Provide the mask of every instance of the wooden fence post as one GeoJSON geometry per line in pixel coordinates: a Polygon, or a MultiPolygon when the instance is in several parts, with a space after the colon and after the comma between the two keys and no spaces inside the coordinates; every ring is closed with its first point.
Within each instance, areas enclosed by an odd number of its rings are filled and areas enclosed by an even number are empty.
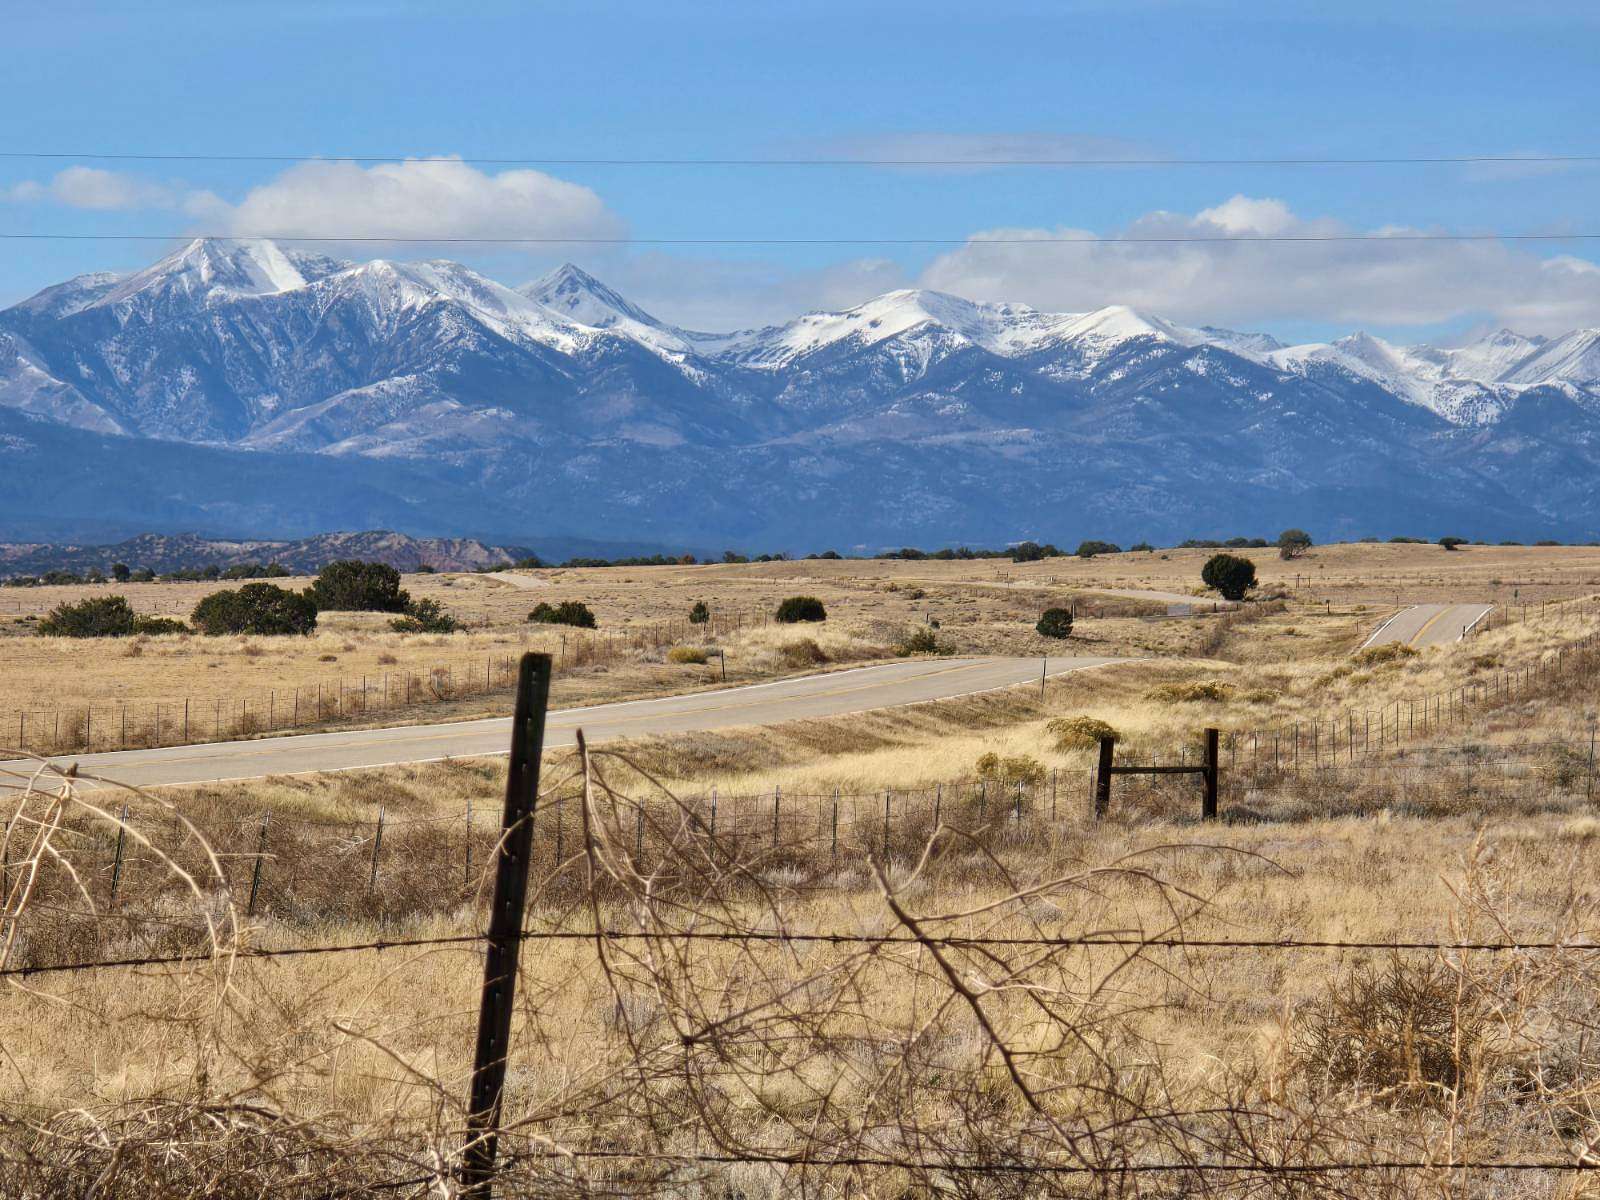
{"type": "Polygon", "coordinates": [[[1219,747],[1219,731],[1215,728],[1206,728],[1205,733],[1205,771],[1204,780],[1205,790],[1202,815],[1203,820],[1216,820],[1218,815],[1219,747]]]}
{"type": "Polygon", "coordinates": [[[464,1148],[462,1178],[467,1196],[486,1199],[490,1194],[497,1149],[497,1141],[527,887],[552,663],[548,654],[525,653],[520,664],[502,830],[497,851],[496,880],[490,915],[481,1002],[468,1109],[468,1139],[464,1148]]]}
{"type": "Polygon", "coordinates": [[[1111,771],[1114,749],[1114,739],[1110,737],[1101,737],[1099,744],[1098,767],[1095,780],[1094,807],[1094,817],[1097,821],[1105,816],[1109,808],[1111,781],[1111,771]]]}

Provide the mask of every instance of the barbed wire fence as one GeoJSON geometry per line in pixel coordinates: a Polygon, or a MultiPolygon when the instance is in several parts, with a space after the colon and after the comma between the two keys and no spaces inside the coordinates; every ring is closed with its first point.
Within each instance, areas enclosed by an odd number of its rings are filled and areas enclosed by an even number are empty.
{"type": "MultiPolygon", "coordinates": [[[[233,1154],[244,1186],[288,1195],[471,1194],[676,1195],[696,1189],[815,1195],[888,1188],[964,1194],[1098,1195],[1237,1195],[1241,1189],[1382,1197],[1447,1185],[1476,1196],[1522,1175],[1544,1191],[1600,1168],[1591,1109],[1600,1072],[1583,1039],[1600,974],[1593,911],[1578,908],[1544,937],[1519,936],[1497,911],[1491,884],[1464,887],[1462,927],[1453,937],[1385,940],[1204,937],[1189,929],[1215,902],[1162,878],[1160,850],[1042,879],[1014,874],[975,792],[880,841],[877,810],[844,823],[841,851],[878,905],[832,928],[806,915],[840,876],[810,813],[794,817],[780,796],[741,816],[672,794],[627,757],[582,751],[574,775],[547,784],[527,825],[537,848],[553,842],[552,811],[568,815],[566,846],[521,864],[535,885],[515,940],[542,949],[517,972],[522,1030],[501,1058],[515,1068],[494,1100],[499,1155],[488,1178],[463,1177],[464,1156],[484,1143],[459,1095],[460,1066],[419,1069],[414,1056],[341,1019],[337,1044],[379,1053],[423,1106],[425,1135],[311,1124],[249,1100],[166,1101],[114,1119],[75,1111],[1,1122],[6,1178],[79,1183],[110,1176],[182,1184],[190,1195],[218,1182],[189,1159],[233,1154]],[[1393,966],[1393,982],[1421,992],[1430,1015],[1399,1050],[1361,1043],[1358,1068],[1363,1103],[1326,1104],[1332,1069],[1301,1050],[1289,1078],[1221,1075],[1198,1083],[1142,1031],[1160,988],[1177,988],[1192,1008],[1213,994],[1197,956],[1320,953],[1416,957],[1424,966],[1393,966]],[[1488,1087],[1481,1062],[1501,1042],[1569,1064],[1520,1088],[1488,1087]],[[919,881],[958,868],[968,886],[947,891],[919,881]]],[[[217,1087],[237,1095],[238,1079],[220,1079],[243,994],[283,982],[250,970],[254,963],[385,959],[380,978],[404,979],[437,954],[481,953],[481,931],[421,933],[381,886],[413,874],[437,911],[452,907],[432,859],[406,860],[407,843],[468,818],[380,820],[360,834],[340,821],[262,822],[255,845],[212,850],[201,822],[136,792],[112,805],[57,775],[24,791],[6,829],[5,944],[0,980],[31,989],[57,980],[83,1020],[101,1020],[112,989],[72,982],[129,974],[154,997],[173,987],[233,998],[214,1011],[217,1087]],[[287,933],[356,917],[395,924],[379,937],[272,944],[287,933]],[[168,941],[127,953],[72,957],[91,923],[115,949],[141,924],[168,941]],[[290,883],[251,919],[263,861],[290,883]],[[339,858],[385,902],[364,910],[350,876],[328,869],[339,858]],[[51,923],[62,898],[85,908],[65,931],[51,923]],[[308,829],[320,839],[302,864],[290,840],[308,829]],[[156,874],[181,880],[141,891],[135,881],[156,874]]],[[[460,877],[474,915],[506,864],[504,824],[460,877]]],[[[249,1065],[247,1095],[279,1093],[249,1065]]],[[[1016,809],[1000,804],[999,827],[1016,826],[1016,809]]],[[[1192,843],[1184,853],[1241,854],[1192,843]]],[[[461,1023],[441,1012],[441,1036],[461,1023]]]]}

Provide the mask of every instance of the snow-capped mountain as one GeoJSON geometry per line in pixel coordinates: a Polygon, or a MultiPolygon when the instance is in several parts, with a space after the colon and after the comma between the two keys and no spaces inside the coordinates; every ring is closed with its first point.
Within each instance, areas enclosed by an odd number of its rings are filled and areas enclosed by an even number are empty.
{"type": "Polygon", "coordinates": [[[1460,347],[1396,346],[1360,332],[1327,344],[1284,346],[1266,334],[1187,326],[1119,305],[1065,315],[917,290],[893,291],[844,311],[807,313],[781,325],[724,334],[683,330],[657,318],[572,264],[514,290],[454,262],[345,262],[261,241],[196,240],[137,273],[81,275],[0,313],[0,460],[7,464],[9,536],[78,504],[87,522],[104,513],[106,485],[53,489],[44,448],[120,465],[120,501],[158,520],[255,520],[248,533],[302,533],[306,521],[512,538],[537,533],[814,545],[1084,535],[1161,538],[1297,524],[1327,533],[1418,531],[1577,537],[1600,531],[1600,329],[1545,340],[1501,330],[1460,347]]]}

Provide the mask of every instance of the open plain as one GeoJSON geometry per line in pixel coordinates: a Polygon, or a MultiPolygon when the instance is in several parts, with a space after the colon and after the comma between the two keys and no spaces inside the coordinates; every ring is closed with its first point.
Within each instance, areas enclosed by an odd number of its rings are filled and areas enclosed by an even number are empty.
{"type": "MultiPolygon", "coordinates": [[[[544,649],[557,657],[502,1142],[512,1194],[986,1195],[1010,1177],[1018,1195],[1343,1195],[1584,1196],[1584,1176],[1543,1168],[1600,1134],[1590,1028],[1597,975],[1595,668],[1600,662],[1600,550],[1392,545],[1321,546],[1290,562],[1256,551],[1259,597],[1225,609],[1199,588],[1200,549],[1036,561],[855,560],[535,571],[519,587],[494,574],[405,578],[467,622],[459,634],[393,634],[377,614],[336,614],[311,638],[41,639],[14,618],[1,647],[9,700],[74,708],[230,686],[283,695],[328,670],[428,674],[433,663],[544,649]],[[1220,823],[1202,823],[1194,775],[1117,776],[1102,818],[1091,807],[1098,735],[1114,732],[1117,763],[1193,767],[1205,726],[1220,730],[1220,823]],[[789,693],[834,696],[883,669],[931,682],[998,658],[1026,664],[966,686],[816,710],[782,708],[789,693]],[[528,606],[540,599],[589,602],[597,630],[528,625],[528,606]],[[823,599],[827,621],[781,627],[770,614],[794,593],[823,599]],[[1465,637],[1429,637],[1451,605],[1493,606],[1465,637]],[[1071,638],[1043,639],[1033,624],[1052,605],[1078,609],[1071,638]],[[614,723],[654,705],[700,715],[678,728],[614,723]],[[1493,1191],[1450,1166],[1467,1160],[1510,1163],[1493,1191]],[[1316,1175],[1307,1192],[1273,1190],[1282,1163],[1316,1175]],[[725,652],[704,663],[671,662],[674,646],[725,652]]],[[[255,728],[241,747],[194,738],[193,756],[252,754],[313,741],[382,736],[387,766],[129,791],[63,780],[67,766],[107,779],[183,749],[13,761],[6,858],[8,1007],[0,1072],[11,1158],[64,1192],[100,1159],[42,1154],[51,1142],[101,1138],[150,1180],[191,1190],[208,1163],[247,1161],[264,1190],[344,1195],[454,1187],[505,766],[511,667],[468,694],[327,714],[315,729],[255,728]]],[[[204,585],[126,588],[139,610],[181,615],[204,585]]]]}

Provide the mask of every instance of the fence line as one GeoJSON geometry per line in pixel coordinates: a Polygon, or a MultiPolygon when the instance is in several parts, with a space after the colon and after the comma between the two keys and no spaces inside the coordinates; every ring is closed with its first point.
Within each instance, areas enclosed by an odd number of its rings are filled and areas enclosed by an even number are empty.
{"type": "MultiPolygon", "coordinates": [[[[677,931],[645,931],[601,930],[525,930],[515,936],[522,941],[557,941],[610,942],[713,941],[749,943],[908,946],[1067,948],[1141,948],[1284,951],[1325,950],[1467,952],[1600,952],[1600,944],[1559,942],[1519,942],[1333,941],[1290,939],[1210,939],[1110,937],[986,937],[953,935],[855,934],[839,932],[677,931]]],[[[307,945],[276,948],[236,947],[222,957],[252,959],[300,957],[398,949],[436,948],[482,943],[485,935],[475,933],[414,938],[390,938],[325,946],[307,945]]],[[[210,956],[174,954],[0,968],[0,978],[200,963],[210,956]]]]}
{"type": "MultiPolygon", "coordinates": [[[[492,654],[423,668],[373,672],[355,679],[346,676],[244,696],[236,694],[125,701],[113,704],[10,709],[0,715],[0,740],[9,741],[14,730],[16,749],[52,754],[196,744],[285,729],[306,728],[367,715],[512,690],[515,684],[515,656],[492,654]]],[[[616,663],[632,652],[671,646],[695,630],[716,637],[767,624],[765,611],[713,611],[704,625],[675,619],[608,631],[542,626],[560,639],[553,655],[558,669],[616,663]]]]}

